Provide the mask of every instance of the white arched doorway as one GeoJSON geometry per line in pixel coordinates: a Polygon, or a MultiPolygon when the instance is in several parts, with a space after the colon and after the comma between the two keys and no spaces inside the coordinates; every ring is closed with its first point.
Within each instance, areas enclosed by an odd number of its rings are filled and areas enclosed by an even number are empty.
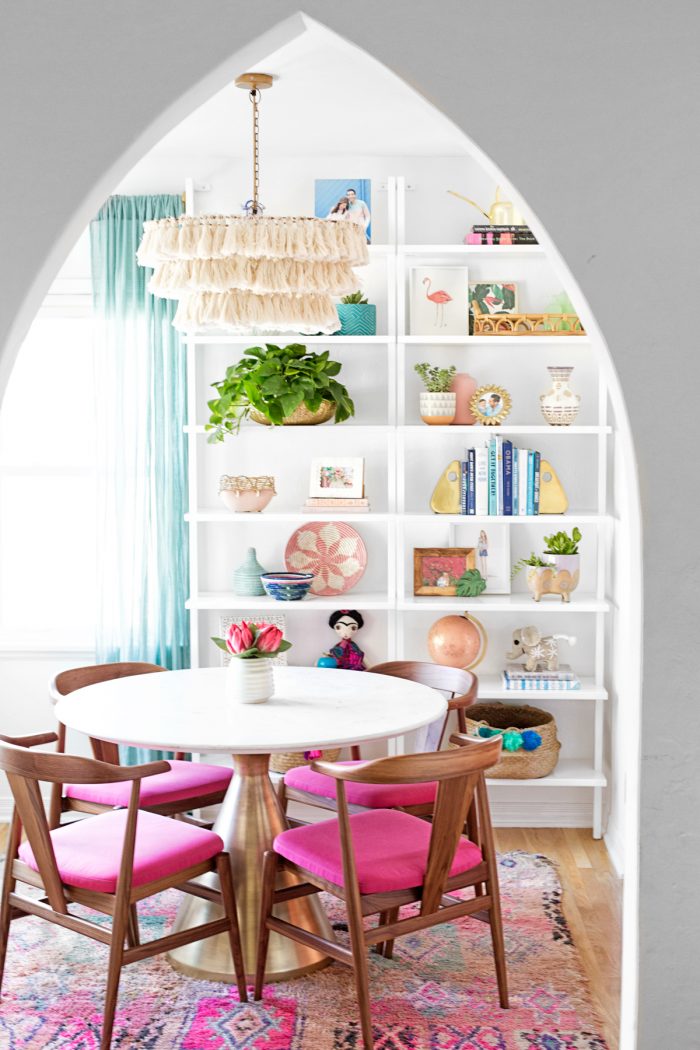
{"type": "MultiPolygon", "coordinates": [[[[246,65],[262,65],[280,77],[279,96],[284,92],[297,111],[313,102],[313,116],[303,128],[286,117],[275,118],[276,96],[266,103],[266,139],[286,166],[288,193],[278,191],[273,210],[309,210],[299,197],[302,178],[312,182],[315,172],[302,170],[308,158],[329,156],[329,138],[333,143],[334,165],[352,155],[374,172],[373,182],[382,183],[382,175],[403,176],[407,189],[400,206],[407,217],[404,244],[442,246],[454,239],[456,223],[466,227],[478,219],[445,196],[444,189],[455,188],[488,205],[493,184],[508,186],[507,173],[500,172],[465,135],[373,59],[307,19],[302,32],[296,20],[289,25],[289,40],[273,48],[261,43],[258,56],[248,55],[246,65]],[[333,89],[318,91],[324,69],[333,71],[333,89]],[[357,127],[349,128],[360,111],[365,150],[359,150],[357,127]],[[357,84],[365,76],[373,91],[358,91],[357,84]],[[447,183],[448,179],[469,179],[469,185],[447,183]],[[412,169],[398,161],[413,158],[412,169]]],[[[626,964],[629,975],[636,970],[635,927],[636,906],[637,772],[639,685],[615,666],[615,654],[625,650],[634,667],[639,667],[640,612],[639,583],[640,545],[634,453],[624,403],[608,349],[574,279],[526,201],[519,201],[543,249],[541,261],[574,301],[586,327],[590,360],[576,359],[577,375],[588,376],[586,388],[596,404],[588,425],[599,431],[570,437],[572,445],[580,445],[567,488],[581,494],[581,503],[571,505],[582,513],[588,536],[595,536],[595,572],[590,589],[592,608],[580,614],[584,636],[596,624],[586,643],[593,655],[587,668],[595,678],[596,646],[602,646],[603,685],[607,693],[606,753],[610,763],[606,801],[609,845],[626,874],[626,964]],[[623,712],[626,727],[624,748],[614,729],[623,712]]],[[[217,164],[201,171],[201,144],[195,143],[187,168],[177,146],[183,125],[170,136],[151,176],[173,178],[173,188],[181,188],[184,173],[212,189],[201,192],[196,204],[204,209],[236,208],[241,191],[248,189],[247,160],[222,153],[217,164]]],[[[509,362],[503,345],[501,362],[486,362],[475,346],[467,345],[464,369],[513,369],[501,385],[530,386],[529,368],[539,368],[537,390],[544,389],[543,359],[509,362]]],[[[194,114],[184,123],[201,129],[202,140],[211,141],[210,132],[229,128],[227,91],[222,92],[219,110],[209,128],[194,114]]],[[[122,181],[122,192],[147,187],[146,158],[122,181]]],[[[394,230],[396,260],[407,266],[424,258],[420,251],[402,250],[400,230],[394,230]]],[[[523,286],[533,279],[526,271],[535,260],[511,259],[523,286]]],[[[633,981],[628,978],[625,999],[628,1021],[634,1010],[633,981]]],[[[415,344],[404,342],[403,365],[414,363],[415,344]]],[[[522,418],[524,427],[537,419],[537,404],[534,400],[522,418]]],[[[240,70],[240,59],[233,57],[222,84],[240,70]]],[[[384,244],[392,247],[388,203],[384,244]]],[[[480,276],[503,276],[504,258],[497,258],[499,273],[480,276]]],[[[447,343],[438,350],[441,355],[454,349],[447,343]]],[[[411,626],[404,644],[412,642],[411,626]]],[[[569,439],[556,437],[558,447],[569,439]]],[[[588,731],[583,713],[580,725],[588,731]]],[[[391,311],[388,294],[384,308],[391,311]]]]}

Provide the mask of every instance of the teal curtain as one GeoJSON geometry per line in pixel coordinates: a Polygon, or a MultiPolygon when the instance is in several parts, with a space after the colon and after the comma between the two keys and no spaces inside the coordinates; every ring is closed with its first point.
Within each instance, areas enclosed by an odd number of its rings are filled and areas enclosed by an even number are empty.
{"type": "MultiPolygon", "coordinates": [[[[146,220],[180,215],[182,207],[177,195],[111,196],[91,224],[91,255],[96,332],[95,377],[98,442],[98,600],[96,650],[98,662],[140,660],[175,669],[189,666],[189,626],[185,603],[188,592],[188,545],[184,515],[187,508],[187,452],[183,426],[186,420],[186,350],[172,324],[176,303],[151,296],[146,287],[152,271],[137,265],[136,254],[146,220]]],[[[149,760],[153,752],[125,747],[122,760],[132,763],[149,760]]]]}

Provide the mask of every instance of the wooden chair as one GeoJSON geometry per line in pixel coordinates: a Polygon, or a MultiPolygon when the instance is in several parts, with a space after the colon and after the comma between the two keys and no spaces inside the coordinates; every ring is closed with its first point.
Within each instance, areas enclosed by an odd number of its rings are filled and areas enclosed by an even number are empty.
{"type": "Polygon", "coordinates": [[[272,850],[265,853],[258,955],[254,998],[261,998],[270,930],[318,949],[354,970],[365,1050],[373,1050],[366,948],[376,945],[381,955],[391,958],[394,938],[467,915],[490,924],[500,1005],[508,1008],[507,980],[496,860],[484,772],[498,760],[501,748],[500,737],[482,741],[456,734],[452,739],[463,746],[443,752],[379,759],[360,766],[316,761],[314,768],[337,781],[338,819],[289,829],[276,837],[272,850]],[[438,786],[432,823],[397,810],[374,810],[350,815],[345,786],[354,783],[408,784],[435,781],[438,786]],[[346,902],[351,946],[346,948],[272,915],[275,904],[324,890],[346,902]],[[469,809],[476,813],[476,842],[461,835],[469,809]],[[452,896],[453,891],[473,887],[475,895],[466,900],[452,896]],[[362,918],[378,913],[378,925],[365,931],[362,918]],[[418,903],[418,912],[401,919],[401,906],[418,903]],[[285,878],[284,888],[275,889],[279,874],[285,878]],[[286,885],[288,875],[298,884],[286,885]]]}
{"type": "Polygon", "coordinates": [[[121,966],[221,933],[228,933],[240,1000],[247,999],[234,892],[229,857],[218,834],[180,822],[138,809],[142,779],[167,772],[167,762],[115,768],[112,764],[76,756],[31,752],[28,748],[57,741],[54,732],[25,738],[0,737],[0,768],[6,772],[15,803],[10,832],[0,906],[0,988],[11,921],[29,913],[106,944],[110,948],[101,1050],[110,1048],[121,966]],[[131,786],[128,810],[116,810],[50,830],[38,783],[61,783],[65,781],[87,784],[118,782],[131,786]],[[172,887],[216,902],[224,907],[226,917],[140,944],[136,906],[137,902],[172,887]],[[70,912],[69,907],[75,903],[112,917],[111,930],[70,912]],[[208,872],[217,872],[221,892],[193,881],[208,872]],[[17,881],[42,890],[41,900],[16,892],[17,881]],[[20,845],[23,829],[28,839],[20,845]]]}
{"type": "MultiPolygon", "coordinates": [[[[435,750],[441,749],[452,712],[456,712],[459,733],[467,734],[465,710],[476,701],[478,693],[478,678],[469,671],[426,662],[412,661],[394,661],[378,664],[370,669],[372,673],[392,676],[426,685],[449,695],[448,708],[435,750]]],[[[415,815],[428,816],[432,813],[435,795],[435,784],[417,783],[411,785],[351,783],[346,786],[346,797],[351,812],[360,812],[366,809],[381,808],[400,808],[415,815]]],[[[336,812],[336,781],[314,771],[313,767],[301,766],[288,771],[278,789],[280,801],[285,812],[289,800],[336,812]]],[[[353,745],[351,751],[352,761],[361,760],[360,745],[353,745]]]]}
{"type": "MultiPolygon", "coordinates": [[[[231,780],[232,770],[226,767],[183,761],[185,752],[177,752],[166,772],[146,782],[142,791],[141,808],[165,816],[181,815],[191,810],[221,803],[231,780]]],[[[116,780],[112,783],[95,783],[84,785],[55,783],[52,789],[50,812],[50,827],[58,827],[63,813],[71,811],[93,814],[126,807],[129,801],[129,785],[116,780]]],[[[118,662],[72,669],[59,673],[50,684],[49,693],[52,703],[56,704],[60,698],[82,687],[125,677],[162,672],[167,670],[157,665],[135,662],[118,662]]],[[[119,745],[90,737],[93,754],[97,760],[119,766],[119,745]]],[[[65,753],[66,727],[59,721],[57,751],[65,753]]]]}

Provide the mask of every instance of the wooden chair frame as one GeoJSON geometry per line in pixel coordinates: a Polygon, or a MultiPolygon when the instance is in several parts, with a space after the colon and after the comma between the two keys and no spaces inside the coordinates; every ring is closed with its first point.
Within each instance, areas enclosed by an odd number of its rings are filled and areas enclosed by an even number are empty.
{"type": "Polygon", "coordinates": [[[374,760],[359,767],[316,761],[312,768],[337,780],[338,819],[343,861],[343,886],[331,883],[271,851],[265,852],[258,954],[254,998],[261,999],[270,930],[320,950],[353,969],[355,979],[365,1050],[373,1050],[366,948],[373,946],[388,959],[392,957],[394,938],[468,915],[490,925],[501,1008],[508,1008],[508,990],[495,849],[484,772],[498,760],[501,749],[501,737],[480,741],[456,733],[450,739],[461,746],[454,750],[374,760]],[[424,885],[405,890],[361,895],[358,883],[349,812],[345,790],[345,782],[398,784],[438,781],[424,885]],[[351,946],[346,948],[274,916],[273,907],[278,903],[325,890],[346,902],[351,946]],[[449,873],[469,812],[473,839],[482,851],[482,862],[465,873],[450,878],[449,873]],[[279,873],[287,873],[300,880],[299,884],[275,888],[279,873]],[[399,913],[401,906],[419,903],[419,914],[401,920],[399,913]],[[475,896],[465,900],[452,896],[453,891],[473,887],[475,896]],[[378,925],[365,931],[363,917],[378,913],[378,925]]]}
{"type": "MultiPolygon", "coordinates": [[[[477,700],[479,683],[477,676],[466,670],[420,661],[388,661],[370,668],[371,673],[387,675],[419,683],[449,694],[448,707],[436,750],[440,751],[448,726],[450,717],[453,711],[457,714],[458,733],[466,735],[467,729],[465,710],[477,700]]],[[[337,813],[337,800],[287,786],[282,778],[278,788],[280,802],[285,813],[289,800],[337,813]]],[[[399,807],[413,815],[429,817],[433,810],[433,803],[399,807]]],[[[361,760],[360,745],[351,745],[351,759],[361,760]]],[[[364,812],[367,807],[349,805],[349,813],[364,812]]]]}
{"type": "MultiPolygon", "coordinates": [[[[168,670],[158,665],[141,662],[117,662],[70,669],[59,673],[50,683],[49,696],[54,705],[64,696],[80,688],[94,684],[137,675],[164,672],[168,670]]],[[[78,812],[86,814],[97,814],[108,811],[114,807],[77,799],[66,798],[63,794],[63,784],[57,783],[52,786],[50,809],[50,828],[55,828],[60,825],[62,814],[68,812],[78,812]]],[[[226,791],[217,791],[204,795],[198,795],[172,802],[141,807],[150,812],[166,816],[180,816],[191,810],[219,804],[223,801],[226,791]]],[[[119,766],[120,760],[118,744],[89,737],[95,759],[119,766]]],[[[66,738],[66,727],[59,720],[57,732],[57,751],[65,754],[66,738]]],[[[202,827],[210,828],[212,824],[187,817],[188,821],[202,827]]],[[[186,753],[179,751],[173,756],[177,760],[182,760],[186,753]]]]}
{"type": "Polygon", "coordinates": [[[248,1001],[229,855],[225,853],[144,885],[132,886],[141,779],[168,770],[167,762],[160,761],[132,767],[119,767],[97,760],[63,754],[34,752],[27,749],[56,742],[57,734],[47,733],[19,738],[0,736],[0,768],[6,772],[15,802],[10,831],[0,903],[0,985],[1,989],[11,921],[32,914],[109,946],[109,962],[101,1050],[109,1050],[122,966],[222,933],[228,934],[240,1000],[248,1001]],[[61,881],[39,784],[65,782],[96,784],[118,781],[132,783],[116,892],[112,893],[93,891],[67,885],[61,881]],[[172,887],[222,905],[226,917],[140,944],[136,902],[172,887]],[[69,912],[72,903],[112,916],[111,930],[69,912]],[[27,836],[37,862],[38,873],[18,858],[18,853],[23,829],[27,836]],[[193,881],[209,871],[219,876],[221,892],[193,881]],[[17,892],[17,881],[44,891],[40,900],[17,892]]]}

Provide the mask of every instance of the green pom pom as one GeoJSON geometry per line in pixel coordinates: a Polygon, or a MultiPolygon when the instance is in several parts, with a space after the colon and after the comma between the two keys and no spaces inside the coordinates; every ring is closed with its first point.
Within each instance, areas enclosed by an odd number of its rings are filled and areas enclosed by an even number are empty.
{"type": "Polygon", "coordinates": [[[479,726],[477,735],[482,738],[489,738],[499,734],[500,731],[487,726],[479,726]]]}
{"type": "Polygon", "coordinates": [[[504,749],[510,752],[514,752],[522,748],[523,744],[522,733],[514,731],[510,731],[503,734],[503,745],[504,749]]]}

